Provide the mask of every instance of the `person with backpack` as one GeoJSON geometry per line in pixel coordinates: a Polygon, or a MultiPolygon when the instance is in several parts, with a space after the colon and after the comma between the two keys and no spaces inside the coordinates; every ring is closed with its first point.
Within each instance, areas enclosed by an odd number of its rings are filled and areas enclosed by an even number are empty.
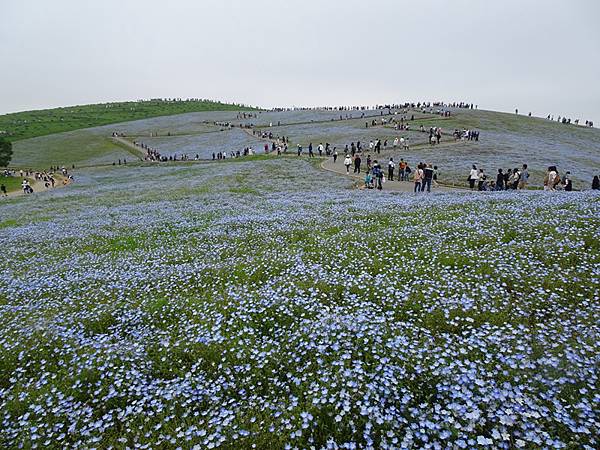
{"type": "Polygon", "coordinates": [[[424,169],[423,172],[423,179],[421,189],[424,192],[426,187],[429,194],[431,191],[431,186],[433,178],[434,172],[434,171],[431,164],[427,164],[424,169]]]}
{"type": "Polygon", "coordinates": [[[389,181],[393,181],[394,174],[395,164],[392,157],[390,157],[388,164],[388,177],[389,181]]]}
{"type": "Polygon", "coordinates": [[[373,164],[373,168],[372,170],[376,185],[376,186],[378,190],[382,190],[383,171],[382,170],[377,160],[374,160],[373,164]]]}

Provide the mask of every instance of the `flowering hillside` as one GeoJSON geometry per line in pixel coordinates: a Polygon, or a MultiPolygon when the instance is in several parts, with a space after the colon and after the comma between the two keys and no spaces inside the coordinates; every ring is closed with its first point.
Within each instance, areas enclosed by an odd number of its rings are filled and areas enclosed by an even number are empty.
{"type": "Polygon", "coordinates": [[[0,203],[0,338],[0,446],[7,448],[570,448],[598,448],[600,273],[600,196],[593,193],[535,192],[459,193],[418,196],[350,190],[343,178],[324,174],[302,160],[284,159],[207,164],[89,169],[70,188],[0,203]]]}

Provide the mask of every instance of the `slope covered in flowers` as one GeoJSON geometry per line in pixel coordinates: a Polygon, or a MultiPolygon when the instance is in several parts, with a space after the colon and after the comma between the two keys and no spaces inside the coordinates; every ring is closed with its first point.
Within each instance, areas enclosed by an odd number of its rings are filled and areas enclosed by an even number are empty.
{"type": "Polygon", "coordinates": [[[599,278],[600,197],[592,193],[512,192],[421,196],[348,190],[345,180],[320,173],[306,162],[285,159],[185,166],[127,167],[82,173],[79,183],[67,189],[0,204],[0,244],[5,251],[0,264],[0,446],[7,448],[285,448],[473,448],[598,448],[599,278]]]}

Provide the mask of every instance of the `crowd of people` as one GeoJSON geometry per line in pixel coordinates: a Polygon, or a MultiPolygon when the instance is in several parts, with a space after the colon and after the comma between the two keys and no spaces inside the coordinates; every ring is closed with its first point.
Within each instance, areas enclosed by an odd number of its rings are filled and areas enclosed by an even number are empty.
{"type": "Polygon", "coordinates": [[[251,156],[256,154],[252,147],[245,147],[241,152],[240,150],[227,152],[221,151],[216,153],[212,152],[212,160],[219,160],[226,159],[239,158],[245,156],[251,156]]]}
{"type": "MultiPolygon", "coordinates": [[[[572,121],[572,119],[564,116],[562,118],[559,114],[556,121],[565,124],[569,124],[574,123],[572,124],[579,125],[580,123],[580,119],[576,119],[572,121]]],[[[585,126],[588,127],[593,127],[594,125],[593,121],[587,120],[585,122],[585,126]]],[[[545,118],[550,121],[554,121],[554,116],[550,114],[545,118]]],[[[531,116],[531,113],[529,113],[529,116],[531,116]]]]}
{"type": "MultiPolygon", "coordinates": [[[[350,174],[351,167],[354,174],[360,175],[362,171],[365,172],[364,187],[368,189],[375,189],[382,190],[383,184],[389,181],[406,182],[410,181],[411,173],[414,184],[413,192],[431,192],[432,185],[437,186],[438,176],[438,167],[429,163],[420,162],[413,172],[408,162],[401,157],[397,165],[392,156],[387,163],[387,178],[381,165],[378,160],[372,159],[370,154],[366,154],[366,168],[363,167],[362,153],[359,152],[352,155],[348,152],[345,156],[343,163],[346,169],[346,174],[350,174]]],[[[337,159],[337,152],[333,154],[333,162],[336,163],[337,159]]]]}
{"type": "Polygon", "coordinates": [[[468,178],[469,186],[471,190],[486,191],[499,191],[513,189],[526,189],[529,178],[528,164],[523,164],[521,168],[508,169],[505,171],[501,168],[497,171],[496,179],[489,179],[483,168],[479,168],[474,164],[471,169],[468,178]]]}
{"type": "MultiPolygon", "coordinates": [[[[473,164],[467,179],[471,190],[486,191],[521,190],[526,189],[529,183],[530,174],[527,164],[523,164],[521,168],[517,167],[513,169],[510,168],[506,170],[499,168],[494,178],[487,175],[483,169],[473,164]]],[[[547,191],[554,191],[558,190],[573,191],[573,182],[570,170],[566,171],[561,175],[556,166],[548,166],[543,182],[543,189],[547,191]]],[[[592,182],[592,189],[596,190],[600,190],[600,183],[598,176],[594,176],[592,182]]]]}
{"type": "MultiPolygon", "coordinates": [[[[33,187],[30,181],[30,177],[34,179],[36,183],[43,184],[45,189],[50,189],[56,187],[57,183],[57,179],[56,174],[60,173],[63,176],[62,185],[66,185],[74,181],[74,178],[71,172],[65,167],[52,166],[48,170],[38,171],[34,171],[30,169],[21,170],[13,169],[5,169],[1,172],[3,177],[16,177],[21,178],[21,188],[24,194],[30,194],[34,192],[33,187]]],[[[8,196],[6,185],[2,184],[0,186],[0,192],[2,196],[8,196]]],[[[75,168],[73,164],[72,169],[75,168]]]]}
{"type": "MultiPolygon", "coordinates": [[[[556,121],[563,124],[572,124],[579,125],[580,123],[580,119],[577,119],[573,120],[570,118],[566,118],[568,117],[558,115],[556,121]]],[[[585,120],[585,126],[588,127],[593,127],[594,125],[593,121],[589,120],[585,120]]],[[[550,114],[546,115],[546,120],[550,121],[554,121],[554,115],[550,114]]],[[[519,111],[517,107],[515,110],[515,114],[519,115],[519,111]]],[[[527,116],[532,117],[532,112],[529,112],[527,116]]]]}

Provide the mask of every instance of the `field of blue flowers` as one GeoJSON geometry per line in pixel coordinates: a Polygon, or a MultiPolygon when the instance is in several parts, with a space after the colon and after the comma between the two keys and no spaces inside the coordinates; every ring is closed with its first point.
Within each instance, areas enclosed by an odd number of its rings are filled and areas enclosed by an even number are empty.
{"type": "Polygon", "coordinates": [[[0,204],[0,448],[348,448],[598,448],[600,273],[600,196],[591,192],[521,192],[436,194],[424,196],[351,190],[345,178],[323,173],[302,159],[248,160],[210,164],[119,167],[81,171],[74,186],[0,204]]]}

